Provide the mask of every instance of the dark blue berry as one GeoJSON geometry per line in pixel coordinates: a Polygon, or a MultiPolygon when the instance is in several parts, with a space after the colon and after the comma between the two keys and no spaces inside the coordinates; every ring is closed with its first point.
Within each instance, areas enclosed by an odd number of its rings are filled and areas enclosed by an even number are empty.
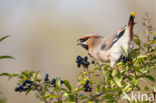
{"type": "Polygon", "coordinates": [[[25,80],[26,83],[31,84],[33,82],[30,80],[25,80]]]}
{"type": "Polygon", "coordinates": [[[48,77],[50,76],[47,74],[45,74],[45,76],[44,81],[48,81],[50,79],[48,77]]]}
{"type": "Polygon", "coordinates": [[[24,91],[28,90],[28,88],[23,88],[23,92],[24,91]]]}
{"type": "Polygon", "coordinates": [[[65,83],[63,82],[65,81],[61,80],[61,84],[65,83]]]}
{"type": "Polygon", "coordinates": [[[33,86],[33,81],[29,80],[25,80],[22,84],[15,88],[15,92],[16,91],[20,92],[28,90],[30,87],[31,89],[32,84],[33,86]]]}
{"type": "Polygon", "coordinates": [[[124,60],[121,61],[124,63],[126,63],[128,61],[124,59],[124,60]]]}
{"type": "Polygon", "coordinates": [[[86,67],[87,68],[90,64],[91,63],[87,62],[85,64],[84,62],[84,67],[86,67]]]}
{"type": "Polygon", "coordinates": [[[92,88],[87,88],[87,91],[90,92],[92,91],[92,88]]]}
{"type": "Polygon", "coordinates": [[[85,63],[86,62],[88,61],[88,57],[86,55],[84,58],[85,63]]]}
{"type": "Polygon", "coordinates": [[[48,78],[44,78],[44,81],[48,81],[49,79],[48,78]]]}
{"type": "Polygon", "coordinates": [[[83,58],[81,56],[77,56],[77,61],[81,61],[83,58]]]}
{"type": "Polygon", "coordinates": [[[27,83],[24,81],[22,85],[25,86],[26,86],[27,83]]]}
{"type": "Polygon", "coordinates": [[[156,40],[156,37],[153,37],[153,40],[156,40]]]}
{"type": "Polygon", "coordinates": [[[77,67],[80,68],[81,66],[81,64],[79,63],[77,63],[77,67]]]}
{"type": "Polygon", "coordinates": [[[122,54],[120,58],[122,59],[125,59],[125,56],[123,55],[122,54]]]}
{"type": "Polygon", "coordinates": [[[93,60],[90,62],[93,64],[95,64],[95,61],[93,60]]]}
{"type": "Polygon", "coordinates": [[[87,92],[88,92],[88,88],[85,88],[84,91],[87,92]]]}
{"type": "Polygon", "coordinates": [[[131,59],[128,57],[125,59],[128,61],[131,59]]]}
{"type": "Polygon", "coordinates": [[[16,86],[15,91],[19,91],[21,89],[17,87],[16,86]]]}
{"type": "Polygon", "coordinates": [[[57,79],[52,79],[51,83],[52,85],[55,84],[56,80],[57,79]]]}
{"type": "Polygon", "coordinates": [[[83,88],[89,88],[89,85],[84,85],[83,88]]]}
{"type": "Polygon", "coordinates": [[[86,84],[89,84],[89,80],[86,80],[86,84]]]}

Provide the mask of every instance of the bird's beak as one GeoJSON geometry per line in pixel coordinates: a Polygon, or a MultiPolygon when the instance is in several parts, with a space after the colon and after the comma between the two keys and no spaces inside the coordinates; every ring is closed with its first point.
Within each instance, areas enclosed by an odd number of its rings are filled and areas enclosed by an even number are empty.
{"type": "Polygon", "coordinates": [[[77,41],[77,45],[81,45],[82,43],[79,38],[77,41]]]}

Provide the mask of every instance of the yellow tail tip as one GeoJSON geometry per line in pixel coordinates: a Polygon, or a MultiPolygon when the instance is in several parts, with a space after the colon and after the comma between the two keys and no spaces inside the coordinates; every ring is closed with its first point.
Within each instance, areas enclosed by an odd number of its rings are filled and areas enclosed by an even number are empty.
{"type": "Polygon", "coordinates": [[[135,12],[131,12],[131,14],[134,18],[135,16],[135,12]]]}

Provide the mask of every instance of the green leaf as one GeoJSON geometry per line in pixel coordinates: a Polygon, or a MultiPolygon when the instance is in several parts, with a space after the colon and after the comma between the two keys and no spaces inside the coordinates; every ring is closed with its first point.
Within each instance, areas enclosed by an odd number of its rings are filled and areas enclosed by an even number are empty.
{"type": "Polygon", "coordinates": [[[10,78],[11,76],[12,78],[12,75],[8,73],[1,73],[0,76],[6,76],[10,78]]]}
{"type": "Polygon", "coordinates": [[[59,90],[61,90],[61,80],[58,76],[56,79],[56,88],[59,90]]]}
{"type": "Polygon", "coordinates": [[[110,94],[105,94],[107,95],[103,96],[103,99],[110,99],[115,98],[113,96],[115,95],[108,93],[110,94]]]}
{"type": "Polygon", "coordinates": [[[154,82],[155,82],[155,78],[154,77],[150,75],[146,75],[145,77],[150,80],[154,82]]]}
{"type": "Polygon", "coordinates": [[[64,85],[68,88],[69,92],[72,92],[72,88],[69,81],[68,80],[64,80],[64,85]]]}
{"type": "Polygon", "coordinates": [[[152,41],[147,42],[145,46],[156,43],[156,40],[152,40],[152,41]]]}
{"type": "Polygon", "coordinates": [[[70,95],[66,92],[62,94],[66,97],[67,97],[70,95]]]}
{"type": "Polygon", "coordinates": [[[100,92],[100,85],[99,83],[96,87],[96,94],[99,94],[100,92]]]}
{"type": "Polygon", "coordinates": [[[83,100],[89,98],[83,94],[80,94],[79,96],[79,100],[83,100]]]}
{"type": "Polygon", "coordinates": [[[8,35],[6,36],[5,36],[1,38],[0,37],[0,42],[9,37],[9,35],[8,35]]]}
{"type": "Polygon", "coordinates": [[[152,34],[156,35],[156,32],[149,32],[152,34]]]}
{"type": "Polygon", "coordinates": [[[141,55],[137,57],[138,59],[147,58],[149,56],[145,55],[141,55]]]}
{"type": "Polygon", "coordinates": [[[114,80],[115,82],[118,86],[119,87],[121,88],[122,87],[121,82],[122,79],[115,77],[114,80]]]}
{"type": "Polygon", "coordinates": [[[37,77],[39,72],[40,71],[36,72],[34,79],[34,83],[37,79],[37,77]]]}
{"type": "Polygon", "coordinates": [[[29,93],[32,89],[31,88],[27,90],[25,94],[26,95],[30,94],[29,93]]]}
{"type": "Polygon", "coordinates": [[[128,56],[128,53],[125,47],[121,46],[122,49],[125,55],[128,56]]]}
{"type": "Polygon", "coordinates": [[[140,46],[140,41],[138,37],[136,37],[135,39],[134,37],[134,42],[138,45],[140,46]]]}
{"type": "Polygon", "coordinates": [[[0,56],[0,59],[16,59],[14,57],[5,55],[4,56],[0,56]]]}
{"type": "Polygon", "coordinates": [[[56,95],[47,95],[43,97],[45,98],[43,99],[51,98],[49,99],[54,98],[59,97],[56,95]]]}

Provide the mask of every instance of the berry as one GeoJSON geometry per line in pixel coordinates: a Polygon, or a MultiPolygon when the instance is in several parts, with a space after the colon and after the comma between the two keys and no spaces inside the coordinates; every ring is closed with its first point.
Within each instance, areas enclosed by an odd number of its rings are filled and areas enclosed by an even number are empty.
{"type": "Polygon", "coordinates": [[[84,91],[87,92],[88,92],[88,88],[85,88],[84,91]]]}
{"type": "Polygon", "coordinates": [[[92,88],[87,88],[87,91],[90,92],[91,92],[92,88]]]}
{"type": "Polygon", "coordinates": [[[89,88],[89,85],[84,85],[83,88],[89,88]]]}
{"type": "Polygon", "coordinates": [[[49,79],[48,78],[44,78],[44,81],[48,81],[49,79]]]}
{"type": "Polygon", "coordinates": [[[32,84],[32,81],[30,80],[26,80],[23,82],[29,83],[27,84],[32,84]]]}
{"type": "Polygon", "coordinates": [[[78,67],[81,67],[82,64],[86,69],[90,64],[88,61],[88,57],[86,55],[83,59],[81,56],[77,56],[76,62],[78,67]]]}
{"type": "Polygon", "coordinates": [[[124,63],[126,63],[128,61],[124,59],[124,60],[121,61],[124,63]]]}
{"type": "Polygon", "coordinates": [[[28,90],[30,87],[31,89],[31,87],[33,83],[31,80],[25,80],[22,84],[15,88],[15,92],[16,91],[20,92],[28,90]]]}
{"type": "Polygon", "coordinates": [[[81,56],[77,56],[76,63],[80,63],[83,59],[81,56]]]}
{"type": "Polygon", "coordinates": [[[128,57],[125,59],[128,61],[131,59],[128,57]]]}
{"type": "Polygon", "coordinates": [[[80,68],[81,66],[81,64],[79,63],[77,63],[77,67],[80,68]]]}
{"type": "Polygon", "coordinates": [[[27,83],[24,81],[22,85],[25,86],[26,86],[27,83]]]}
{"type": "Polygon", "coordinates": [[[90,64],[91,63],[87,62],[85,64],[84,62],[84,67],[86,67],[87,68],[90,64]]]}
{"type": "Polygon", "coordinates": [[[156,37],[153,37],[153,40],[156,40],[156,37]]]}
{"type": "Polygon", "coordinates": [[[120,58],[122,59],[125,59],[125,56],[123,55],[122,54],[120,58]]]}
{"type": "Polygon", "coordinates": [[[93,60],[90,62],[93,64],[95,64],[95,61],[93,60]]]}
{"type": "Polygon", "coordinates": [[[17,87],[13,90],[18,91],[21,89],[18,87],[17,87]]]}
{"type": "Polygon", "coordinates": [[[23,91],[29,90],[27,88],[23,88],[23,91]]]}
{"type": "Polygon", "coordinates": [[[82,57],[81,56],[77,56],[77,60],[82,60],[82,57]]]}
{"type": "Polygon", "coordinates": [[[56,79],[52,79],[51,84],[54,85],[56,81],[56,79]]]}
{"type": "Polygon", "coordinates": [[[86,55],[84,58],[85,63],[86,61],[87,63],[88,58],[86,55]]]}
{"type": "Polygon", "coordinates": [[[86,80],[86,84],[89,84],[89,80],[86,80]]]}
{"type": "Polygon", "coordinates": [[[65,81],[61,80],[61,84],[65,83],[63,82],[65,81]]]}
{"type": "Polygon", "coordinates": [[[47,74],[45,74],[45,76],[44,81],[48,81],[49,79],[48,80],[49,75],[47,74]]]}

